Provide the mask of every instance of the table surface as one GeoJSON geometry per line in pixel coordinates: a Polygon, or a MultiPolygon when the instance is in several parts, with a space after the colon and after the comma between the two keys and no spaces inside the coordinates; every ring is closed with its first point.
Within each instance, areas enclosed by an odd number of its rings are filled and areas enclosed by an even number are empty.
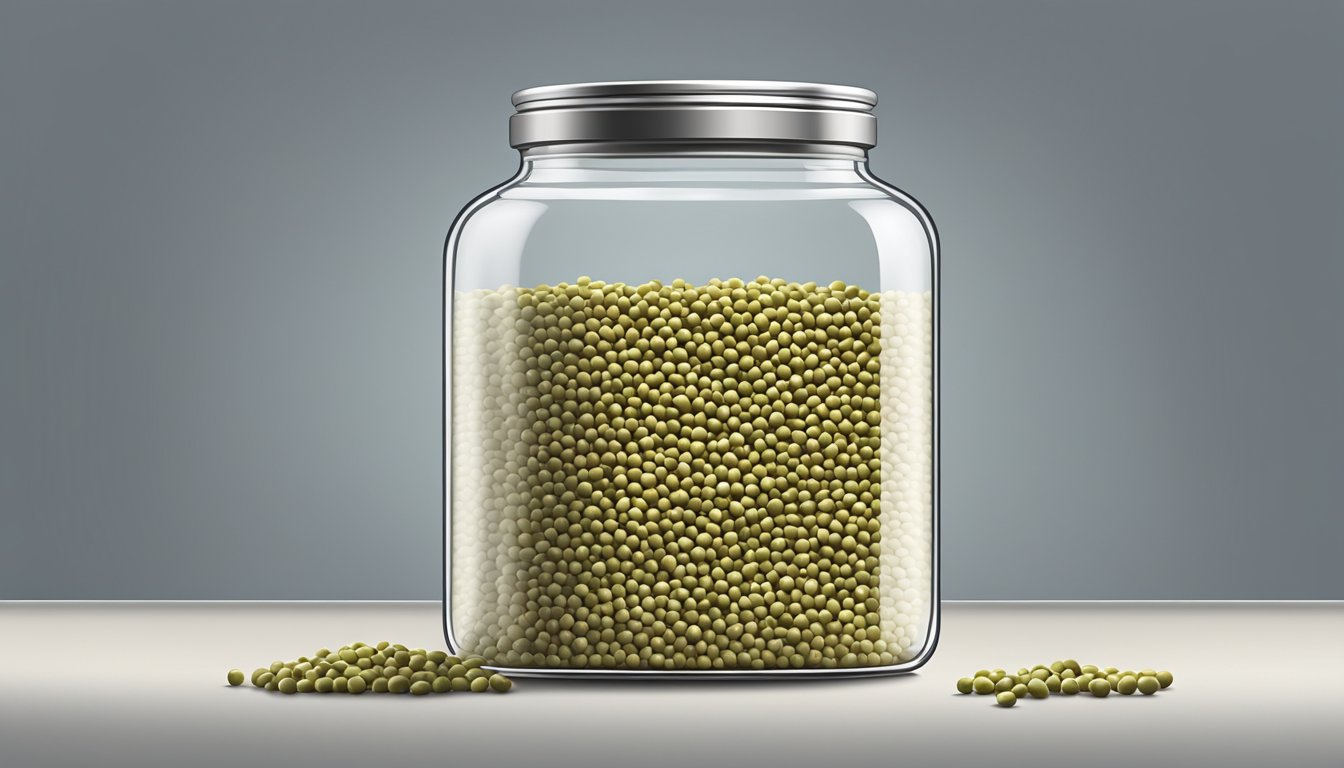
{"type": "Polygon", "coordinates": [[[0,653],[6,661],[0,684],[0,765],[27,768],[47,766],[411,765],[746,766],[858,766],[1085,763],[1090,765],[1177,764],[1340,766],[1344,759],[1344,603],[945,603],[941,643],[931,662],[913,675],[856,680],[655,682],[519,680],[509,695],[375,696],[286,696],[224,685],[225,672],[305,655],[317,647],[383,640],[430,648],[443,647],[437,603],[0,603],[0,653]],[[990,697],[956,695],[954,681],[980,667],[1016,668],[1063,657],[1104,666],[1170,668],[1177,682],[1154,697],[1053,697],[1001,710],[990,697]]]}

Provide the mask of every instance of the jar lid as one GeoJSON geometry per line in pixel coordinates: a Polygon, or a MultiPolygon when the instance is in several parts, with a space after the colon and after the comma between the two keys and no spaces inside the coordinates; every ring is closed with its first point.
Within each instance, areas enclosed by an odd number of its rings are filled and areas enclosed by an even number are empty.
{"type": "Polygon", "coordinates": [[[511,99],[517,111],[510,119],[510,145],[519,148],[566,144],[677,144],[835,144],[866,149],[876,145],[876,120],[871,110],[877,103],[876,93],[859,87],[811,83],[737,80],[670,80],[605,82],[540,86],[517,91],[511,99]]]}

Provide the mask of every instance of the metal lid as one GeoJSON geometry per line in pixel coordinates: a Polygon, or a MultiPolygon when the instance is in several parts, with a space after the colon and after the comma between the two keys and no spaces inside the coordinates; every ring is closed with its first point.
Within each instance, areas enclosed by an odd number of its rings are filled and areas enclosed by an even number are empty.
{"type": "Polygon", "coordinates": [[[540,86],[517,91],[511,99],[517,111],[510,119],[510,142],[516,149],[559,144],[749,144],[753,143],[836,144],[867,149],[876,144],[876,120],[871,111],[878,99],[872,91],[858,87],[809,83],[732,80],[673,80],[608,82],[540,86]]]}

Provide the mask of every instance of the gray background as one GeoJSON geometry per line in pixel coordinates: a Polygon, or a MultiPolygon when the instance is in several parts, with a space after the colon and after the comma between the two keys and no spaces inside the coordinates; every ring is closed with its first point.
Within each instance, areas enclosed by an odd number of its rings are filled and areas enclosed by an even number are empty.
{"type": "Polygon", "coordinates": [[[470,196],[510,174],[517,161],[505,141],[509,91],[526,85],[573,80],[684,77],[804,79],[867,85],[882,94],[875,170],[928,205],[944,234],[944,593],[951,598],[1344,598],[1344,521],[1336,491],[1344,450],[1344,204],[1343,4],[1336,2],[628,2],[22,2],[3,0],[0,21],[0,598],[433,598],[439,595],[440,246],[453,214],[470,196]]]}

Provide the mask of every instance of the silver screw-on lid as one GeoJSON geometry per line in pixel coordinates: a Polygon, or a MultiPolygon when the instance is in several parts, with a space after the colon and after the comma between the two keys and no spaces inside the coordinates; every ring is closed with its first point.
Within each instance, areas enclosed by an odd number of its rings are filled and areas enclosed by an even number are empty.
{"type": "Polygon", "coordinates": [[[867,149],[876,144],[876,120],[871,111],[878,99],[872,91],[858,87],[809,83],[735,80],[671,80],[608,82],[539,86],[515,92],[512,101],[517,110],[510,120],[510,144],[518,148],[566,144],[724,144],[749,143],[836,144],[867,149]]]}

